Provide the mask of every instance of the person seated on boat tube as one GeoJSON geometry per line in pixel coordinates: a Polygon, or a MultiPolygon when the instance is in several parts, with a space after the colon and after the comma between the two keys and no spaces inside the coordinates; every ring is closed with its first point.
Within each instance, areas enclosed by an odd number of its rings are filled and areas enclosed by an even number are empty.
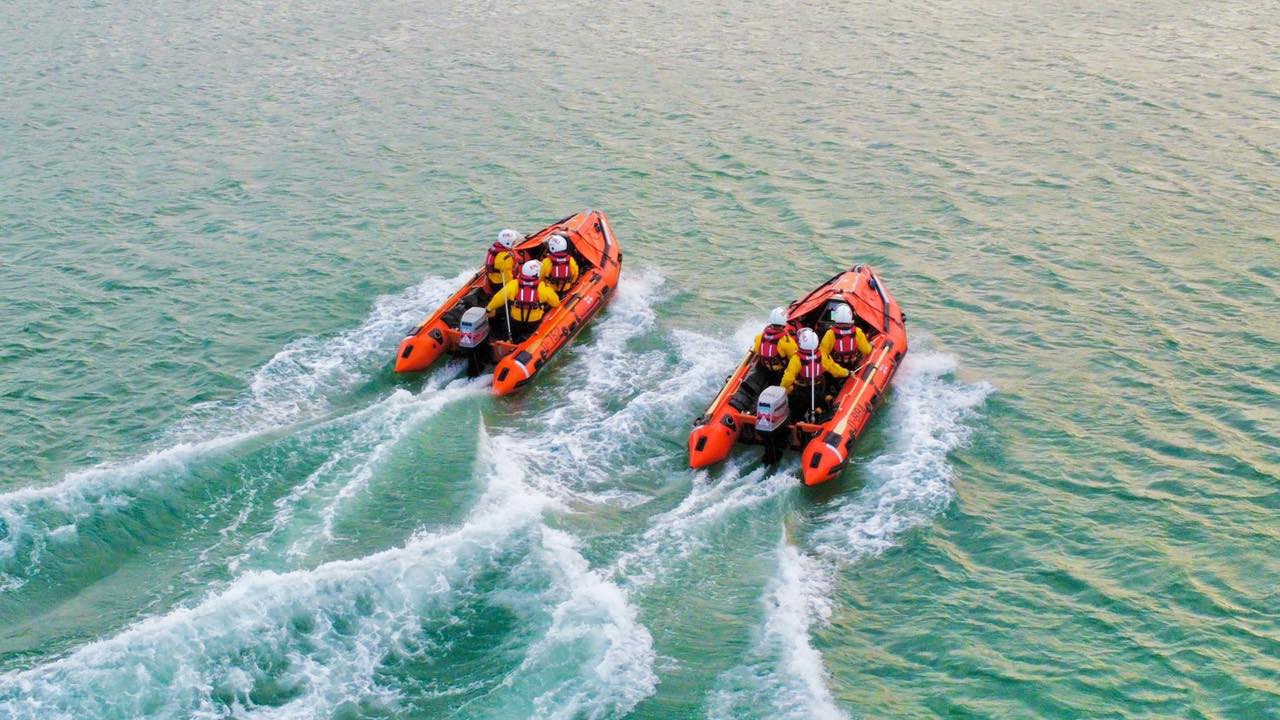
{"type": "Polygon", "coordinates": [[[825,334],[820,345],[821,350],[828,355],[837,363],[847,368],[856,368],[863,358],[870,354],[872,349],[863,331],[855,326],[851,307],[845,303],[836,307],[830,316],[834,324],[825,334]]]}
{"type": "Polygon", "coordinates": [[[523,266],[519,278],[511,280],[497,292],[487,305],[488,314],[493,317],[499,309],[507,308],[511,324],[511,342],[521,342],[529,337],[537,328],[543,317],[546,307],[560,307],[560,298],[547,282],[542,281],[540,276],[541,264],[536,260],[529,260],[523,266]]]}
{"type": "Polygon", "coordinates": [[[541,263],[541,277],[559,294],[564,294],[579,277],[579,266],[568,250],[568,240],[561,234],[552,234],[546,242],[548,253],[541,263]]]}
{"type": "Polygon", "coordinates": [[[485,262],[485,267],[490,287],[495,290],[502,287],[509,281],[514,279],[515,267],[517,259],[513,249],[515,245],[523,237],[517,231],[510,229],[504,229],[499,232],[497,240],[489,249],[485,262]]]}
{"type": "Polygon", "coordinates": [[[826,383],[828,377],[843,378],[850,376],[849,370],[832,360],[828,354],[822,350],[816,332],[809,328],[801,328],[797,335],[797,352],[790,358],[780,384],[790,394],[796,396],[797,402],[806,407],[806,414],[811,422],[822,415],[831,400],[826,383]]]}
{"type": "Polygon", "coordinates": [[[788,326],[786,308],[778,307],[771,311],[768,324],[754,340],[753,351],[756,355],[756,365],[774,378],[779,377],[785,370],[791,357],[796,353],[797,345],[788,326]]]}

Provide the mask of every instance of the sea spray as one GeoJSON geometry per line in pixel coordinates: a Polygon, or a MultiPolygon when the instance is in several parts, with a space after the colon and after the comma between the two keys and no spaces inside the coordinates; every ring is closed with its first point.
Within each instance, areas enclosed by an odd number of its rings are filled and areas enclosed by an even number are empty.
{"type": "Polygon", "coordinates": [[[744,473],[732,460],[712,483],[706,470],[695,472],[690,491],[675,508],[654,516],[632,549],[623,552],[615,561],[612,572],[633,588],[644,588],[662,581],[670,571],[707,546],[706,531],[736,512],[746,510],[762,504],[797,486],[796,474],[798,467],[793,462],[771,471],[761,466],[744,473]]]}

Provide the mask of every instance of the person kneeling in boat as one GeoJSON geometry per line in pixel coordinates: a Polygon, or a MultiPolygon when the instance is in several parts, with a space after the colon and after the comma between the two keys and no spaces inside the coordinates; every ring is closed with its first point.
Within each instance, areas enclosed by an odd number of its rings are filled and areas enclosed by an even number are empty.
{"type": "Polygon", "coordinates": [[[529,260],[523,266],[520,277],[512,280],[499,290],[489,302],[487,308],[490,318],[500,309],[506,308],[509,312],[512,342],[523,342],[537,329],[543,317],[545,307],[559,307],[560,303],[559,295],[548,284],[540,279],[541,264],[536,260],[529,260]]]}
{"type": "Polygon", "coordinates": [[[807,400],[808,406],[807,419],[814,423],[825,411],[831,399],[827,386],[828,375],[837,378],[845,378],[849,376],[849,370],[835,362],[820,347],[816,332],[809,328],[801,328],[798,333],[798,350],[791,358],[781,380],[781,385],[790,395],[795,395],[794,390],[799,389],[802,401],[807,400]]]}
{"type": "Polygon", "coordinates": [[[485,262],[486,275],[490,290],[495,292],[504,286],[515,277],[515,270],[517,259],[513,248],[522,237],[518,232],[512,229],[504,229],[499,232],[497,240],[489,249],[485,262]]]}
{"type": "Polygon", "coordinates": [[[548,254],[541,262],[541,275],[559,295],[563,295],[579,277],[579,266],[568,250],[568,241],[562,234],[552,234],[547,241],[548,254]]]}
{"type": "Polygon", "coordinates": [[[872,349],[863,331],[855,326],[851,306],[842,303],[834,309],[831,316],[834,326],[827,331],[821,341],[820,349],[837,363],[844,367],[852,369],[857,367],[864,357],[868,356],[872,349]]]}
{"type": "Polygon", "coordinates": [[[776,384],[787,367],[789,361],[797,349],[796,341],[791,334],[787,322],[787,310],[781,306],[771,310],[768,324],[755,339],[753,349],[756,355],[756,367],[765,374],[771,384],[776,384]]]}

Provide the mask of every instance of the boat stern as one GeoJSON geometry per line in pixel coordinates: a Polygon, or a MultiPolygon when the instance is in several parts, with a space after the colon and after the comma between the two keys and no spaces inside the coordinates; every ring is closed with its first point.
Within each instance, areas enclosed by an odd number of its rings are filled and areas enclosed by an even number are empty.
{"type": "Polygon", "coordinates": [[[417,332],[405,338],[400,345],[394,368],[396,373],[419,372],[427,369],[448,349],[449,341],[448,328],[441,320],[428,326],[420,327],[417,332]]]}
{"type": "Polygon", "coordinates": [[[527,350],[520,350],[506,355],[499,360],[494,369],[493,391],[496,396],[505,396],[511,394],[531,381],[537,372],[538,363],[527,350]]]}
{"type": "Polygon", "coordinates": [[[812,439],[805,447],[801,459],[802,481],[807,486],[813,486],[829,481],[839,475],[847,462],[847,453],[844,447],[844,439],[836,433],[826,432],[812,439]]]}
{"type": "Polygon", "coordinates": [[[702,417],[695,426],[689,437],[689,451],[690,467],[696,469],[705,467],[723,460],[727,457],[738,437],[741,428],[730,412],[717,415],[712,421],[702,417]]]}

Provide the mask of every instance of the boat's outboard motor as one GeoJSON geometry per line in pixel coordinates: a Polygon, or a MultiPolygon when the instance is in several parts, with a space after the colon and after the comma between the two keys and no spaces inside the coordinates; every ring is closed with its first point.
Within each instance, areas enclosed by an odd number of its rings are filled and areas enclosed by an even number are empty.
{"type": "Polygon", "coordinates": [[[462,353],[468,360],[467,373],[468,377],[475,377],[480,374],[489,355],[489,326],[486,308],[477,306],[468,309],[462,316],[459,326],[460,338],[458,343],[462,353]]]}
{"type": "Polygon", "coordinates": [[[764,462],[768,465],[774,465],[779,461],[790,440],[789,411],[788,395],[782,387],[775,385],[766,388],[759,396],[756,409],[755,429],[765,449],[764,462]]]}

